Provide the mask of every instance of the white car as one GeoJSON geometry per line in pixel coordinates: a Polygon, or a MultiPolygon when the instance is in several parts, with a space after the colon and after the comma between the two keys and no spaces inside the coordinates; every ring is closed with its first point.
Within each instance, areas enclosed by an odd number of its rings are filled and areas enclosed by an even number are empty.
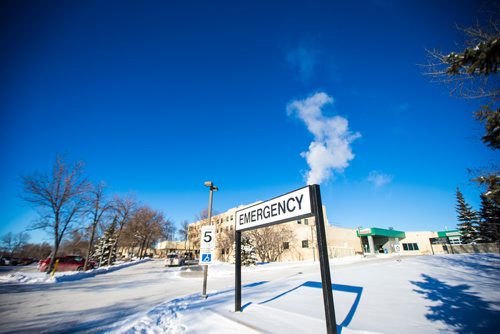
{"type": "Polygon", "coordinates": [[[185,259],[178,254],[173,253],[171,254],[167,254],[164,261],[166,267],[167,266],[180,266],[184,265],[185,259]]]}

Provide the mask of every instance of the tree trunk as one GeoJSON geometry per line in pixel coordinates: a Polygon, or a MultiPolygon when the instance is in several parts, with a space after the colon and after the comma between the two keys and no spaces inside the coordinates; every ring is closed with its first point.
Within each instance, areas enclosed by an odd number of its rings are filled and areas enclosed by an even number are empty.
{"type": "Polygon", "coordinates": [[[147,239],[144,239],[141,244],[139,250],[139,259],[140,259],[144,258],[142,256],[146,240],[147,239]]]}
{"type": "Polygon", "coordinates": [[[46,270],[47,275],[48,274],[51,273],[54,267],[55,261],[57,254],[59,246],[57,239],[54,242],[54,251],[50,261],[49,265],[46,270]]]}
{"type": "Polygon", "coordinates": [[[46,272],[47,274],[51,272],[53,269],[58,250],[59,246],[59,235],[58,231],[59,223],[58,217],[56,215],[56,223],[54,229],[54,250],[48,267],[46,272]]]}

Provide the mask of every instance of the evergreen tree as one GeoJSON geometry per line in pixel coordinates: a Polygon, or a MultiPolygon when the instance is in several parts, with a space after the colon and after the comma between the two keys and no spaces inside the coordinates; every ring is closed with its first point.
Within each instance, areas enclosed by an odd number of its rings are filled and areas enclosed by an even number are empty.
{"type": "Polygon", "coordinates": [[[465,202],[463,195],[458,187],[456,190],[457,204],[456,209],[458,216],[459,223],[457,228],[460,230],[461,234],[462,243],[467,244],[473,242],[477,240],[477,234],[478,216],[477,212],[473,210],[472,206],[465,202]]]}
{"type": "Polygon", "coordinates": [[[99,240],[95,251],[93,255],[93,258],[99,261],[99,266],[104,265],[112,265],[116,260],[116,221],[114,220],[113,222],[107,229],[99,240]]]}
{"type": "Polygon", "coordinates": [[[479,226],[478,230],[480,238],[482,242],[495,242],[500,241],[500,209],[493,200],[489,198],[485,194],[481,194],[481,204],[479,226]]]}
{"type": "Polygon", "coordinates": [[[252,243],[250,237],[243,235],[242,234],[241,241],[241,262],[243,266],[247,266],[254,265],[257,261],[256,253],[255,248],[252,243]]]}

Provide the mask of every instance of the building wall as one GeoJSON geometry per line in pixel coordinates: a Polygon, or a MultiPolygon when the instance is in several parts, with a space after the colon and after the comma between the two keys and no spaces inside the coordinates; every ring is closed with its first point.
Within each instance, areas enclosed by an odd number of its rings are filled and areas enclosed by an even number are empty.
{"type": "MultiPolygon", "coordinates": [[[[280,261],[291,261],[313,259],[314,257],[312,243],[311,230],[315,234],[314,225],[314,217],[290,222],[281,225],[287,226],[292,230],[295,236],[294,240],[289,240],[289,249],[285,251],[280,257],[280,261]],[[302,241],[307,240],[307,247],[302,247],[302,241]]],[[[244,207],[230,209],[223,213],[213,216],[211,222],[216,228],[216,236],[217,240],[215,254],[216,259],[223,261],[230,262],[234,261],[234,247],[233,247],[235,228],[235,224],[234,217],[237,210],[244,207]]],[[[201,234],[201,226],[208,225],[208,220],[204,219],[190,224],[188,230],[188,239],[193,248],[198,250],[199,255],[200,236],[201,234]]]]}
{"type": "MultiPolygon", "coordinates": [[[[433,254],[433,250],[431,248],[431,244],[429,239],[437,237],[437,233],[430,231],[420,231],[416,232],[405,232],[406,238],[400,240],[401,248],[401,255],[429,255],[433,254]],[[404,250],[403,244],[411,244],[416,243],[418,246],[418,250],[404,250]]],[[[439,249],[433,245],[434,253],[439,252],[439,249]]]]}
{"type": "Polygon", "coordinates": [[[444,253],[451,254],[474,253],[500,253],[500,243],[483,243],[479,244],[473,244],[451,245],[446,245],[447,251],[444,253]]]}
{"type": "MultiPolygon", "coordinates": [[[[314,217],[309,218],[283,224],[291,229],[295,237],[288,242],[288,248],[279,256],[278,261],[318,260],[316,226],[314,217]]],[[[405,232],[406,238],[379,237],[379,244],[391,254],[395,251],[394,244],[400,243],[402,255],[421,255],[447,253],[440,244],[431,246],[429,239],[437,237],[437,232],[427,231],[420,231],[416,232],[405,232]],[[415,244],[419,246],[417,251],[415,248],[415,244]]],[[[348,256],[363,253],[361,239],[357,236],[356,229],[338,227],[329,225],[327,219],[326,209],[323,205],[323,214],[325,218],[325,226],[329,258],[348,256]]],[[[231,209],[223,213],[214,215],[211,222],[216,228],[216,245],[215,256],[217,260],[228,262],[234,262],[235,211],[258,203],[251,204],[231,209]]],[[[189,248],[193,249],[196,257],[199,253],[201,226],[208,224],[207,218],[193,223],[189,225],[188,240],[189,248]]],[[[374,249],[376,254],[379,249],[374,249]]]]}
{"type": "MultiPolygon", "coordinates": [[[[140,248],[141,247],[118,247],[116,257],[117,255],[117,259],[129,259],[134,258],[139,256],[140,248]]],[[[145,256],[148,257],[157,257],[158,253],[156,249],[152,248],[149,248],[144,251],[145,256]]]]}
{"type": "Polygon", "coordinates": [[[327,225],[326,228],[327,241],[329,252],[329,258],[337,257],[350,256],[357,254],[361,254],[362,252],[360,240],[356,234],[356,230],[347,228],[338,227],[327,225]]]}
{"type": "Polygon", "coordinates": [[[169,253],[177,253],[183,255],[185,255],[185,253],[189,253],[190,249],[191,249],[190,244],[188,241],[184,242],[185,241],[161,241],[156,247],[156,254],[161,257],[165,256],[169,253]]]}
{"type": "MultiPolygon", "coordinates": [[[[288,249],[283,252],[279,257],[279,261],[287,261],[318,260],[316,226],[314,217],[289,222],[282,225],[292,229],[294,236],[293,240],[288,240],[288,249]]],[[[223,261],[230,262],[234,261],[234,244],[235,223],[234,219],[236,211],[247,206],[241,206],[213,216],[211,221],[216,227],[216,236],[217,240],[215,254],[216,259],[223,261]]],[[[355,230],[351,229],[329,226],[327,218],[326,207],[323,205],[323,215],[325,218],[325,227],[327,239],[329,257],[353,256],[357,253],[361,253],[361,246],[355,230]]],[[[204,219],[190,224],[188,230],[188,239],[190,244],[197,254],[199,253],[201,226],[208,225],[208,220],[204,219]]],[[[281,225],[273,225],[279,227],[281,225]]]]}
{"type": "Polygon", "coordinates": [[[307,219],[297,220],[282,225],[287,226],[294,232],[295,238],[289,241],[289,249],[285,251],[280,257],[280,261],[291,261],[312,260],[317,258],[317,251],[315,243],[316,242],[315,227],[315,223],[314,218],[308,218],[307,219]]]}

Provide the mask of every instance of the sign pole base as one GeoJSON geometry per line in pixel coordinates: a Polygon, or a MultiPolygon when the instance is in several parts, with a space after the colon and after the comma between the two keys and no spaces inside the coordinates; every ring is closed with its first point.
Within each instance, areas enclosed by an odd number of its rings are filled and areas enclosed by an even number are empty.
{"type": "Polygon", "coordinates": [[[208,270],[208,265],[204,265],[204,272],[203,289],[201,297],[203,299],[207,299],[208,296],[206,292],[207,288],[207,284],[208,270]]]}

